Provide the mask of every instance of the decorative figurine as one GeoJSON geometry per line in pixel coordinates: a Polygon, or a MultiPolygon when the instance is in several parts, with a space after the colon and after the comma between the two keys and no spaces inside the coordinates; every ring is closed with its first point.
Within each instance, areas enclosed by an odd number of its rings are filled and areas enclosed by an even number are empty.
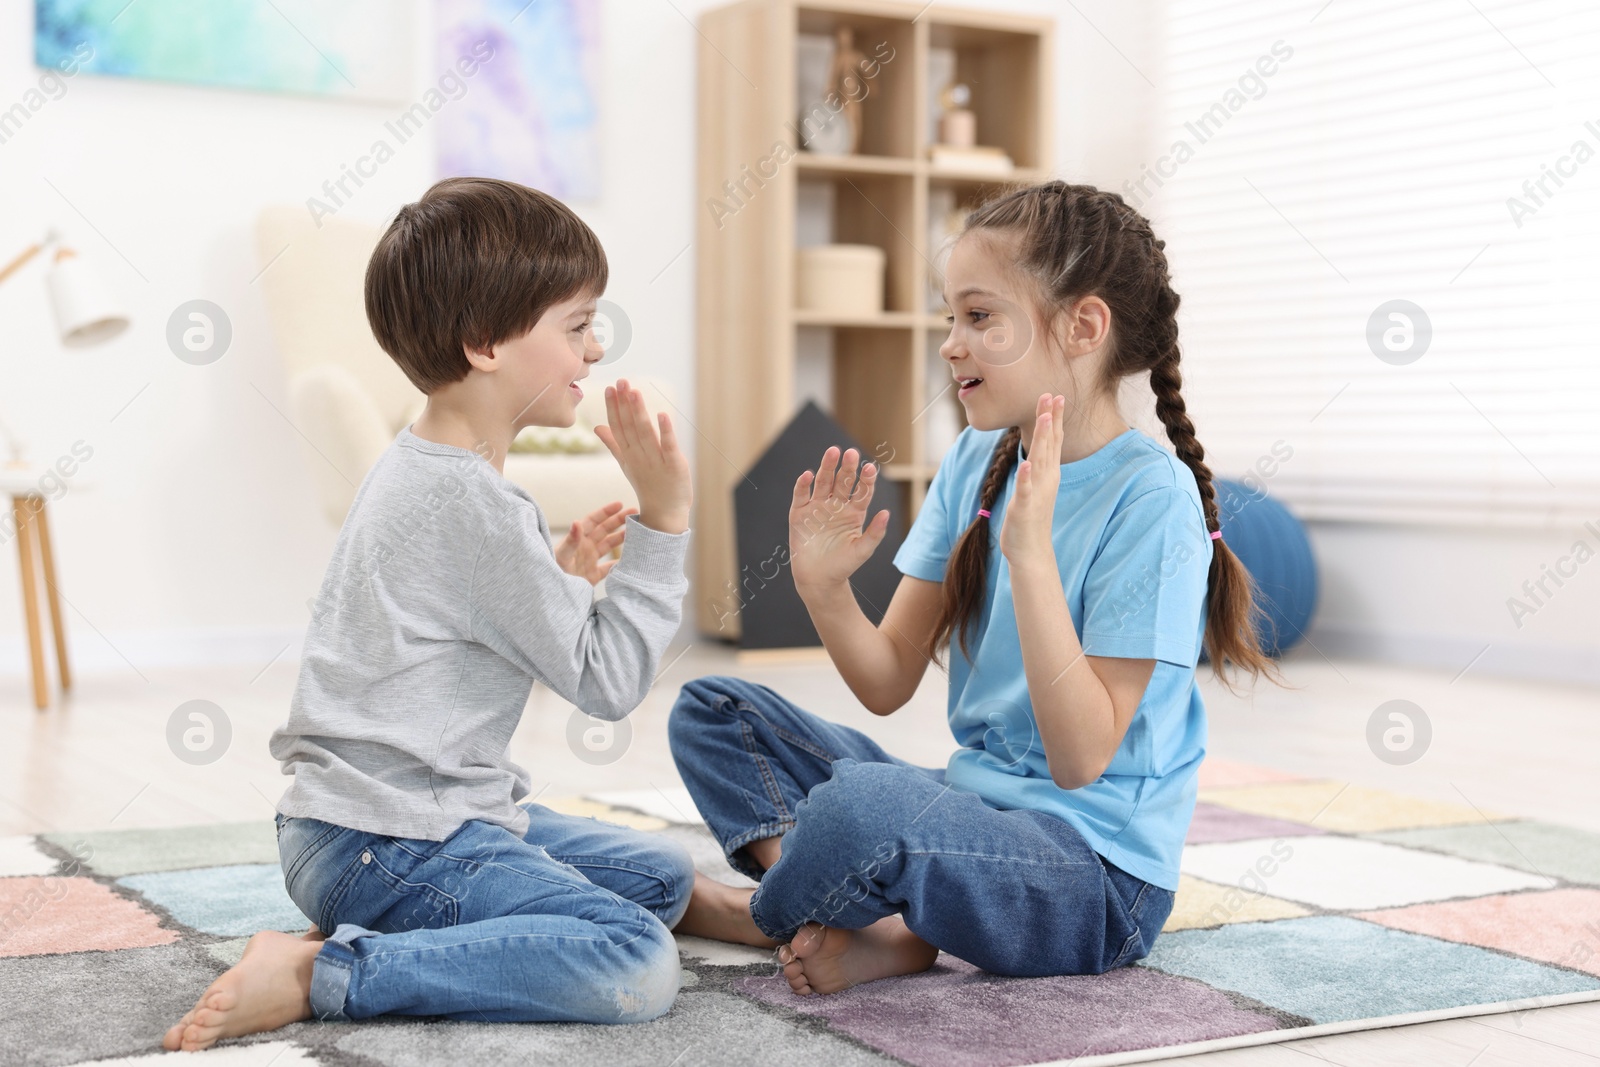
{"type": "Polygon", "coordinates": [[[973,148],[976,144],[976,115],[968,106],[971,102],[971,90],[968,85],[958,82],[952,82],[940,92],[939,101],[942,110],[939,128],[939,140],[941,144],[962,148],[973,148]]]}

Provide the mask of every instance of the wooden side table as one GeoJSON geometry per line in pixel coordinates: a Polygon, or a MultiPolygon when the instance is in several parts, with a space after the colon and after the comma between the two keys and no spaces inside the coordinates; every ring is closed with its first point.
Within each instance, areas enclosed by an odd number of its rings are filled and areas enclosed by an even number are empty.
{"type": "Polygon", "coordinates": [[[64,626],[57,587],[52,544],[49,530],[46,498],[38,492],[37,483],[5,476],[0,482],[0,490],[10,494],[20,568],[24,613],[28,636],[35,707],[42,709],[49,705],[49,685],[44,646],[42,611],[48,609],[62,689],[70,690],[71,678],[64,626]],[[44,604],[40,597],[41,579],[44,587],[44,604]]]}

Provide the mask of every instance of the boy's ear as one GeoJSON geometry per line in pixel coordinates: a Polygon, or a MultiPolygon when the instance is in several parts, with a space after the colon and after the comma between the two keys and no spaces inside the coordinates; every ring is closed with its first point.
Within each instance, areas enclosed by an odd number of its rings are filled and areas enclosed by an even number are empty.
{"type": "Polygon", "coordinates": [[[478,348],[468,343],[463,343],[463,352],[472,368],[478,370],[486,372],[493,372],[501,365],[493,346],[485,348],[478,348]]]}

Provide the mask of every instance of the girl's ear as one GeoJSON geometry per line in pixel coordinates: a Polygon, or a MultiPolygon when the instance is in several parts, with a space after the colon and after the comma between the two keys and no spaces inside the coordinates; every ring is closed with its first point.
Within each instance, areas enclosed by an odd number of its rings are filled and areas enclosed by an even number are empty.
{"type": "Polygon", "coordinates": [[[1109,307],[1101,297],[1090,295],[1080,299],[1065,312],[1065,321],[1063,329],[1064,352],[1070,358],[1086,354],[1099,348],[1107,339],[1111,324],[1111,313],[1109,307]]]}

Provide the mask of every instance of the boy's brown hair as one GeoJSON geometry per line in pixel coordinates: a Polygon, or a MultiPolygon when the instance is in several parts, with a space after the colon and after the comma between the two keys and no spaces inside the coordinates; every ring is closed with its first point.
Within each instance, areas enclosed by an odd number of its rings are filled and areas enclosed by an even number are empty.
{"type": "Polygon", "coordinates": [[[365,275],[365,302],[368,321],[379,344],[424,394],[465,377],[470,369],[465,348],[485,349],[528,332],[551,306],[583,293],[601,294],[608,280],[608,263],[597,236],[570,209],[552,196],[513,182],[461,176],[438,181],[417,202],[403,206],[375,248],[365,275]]]}

